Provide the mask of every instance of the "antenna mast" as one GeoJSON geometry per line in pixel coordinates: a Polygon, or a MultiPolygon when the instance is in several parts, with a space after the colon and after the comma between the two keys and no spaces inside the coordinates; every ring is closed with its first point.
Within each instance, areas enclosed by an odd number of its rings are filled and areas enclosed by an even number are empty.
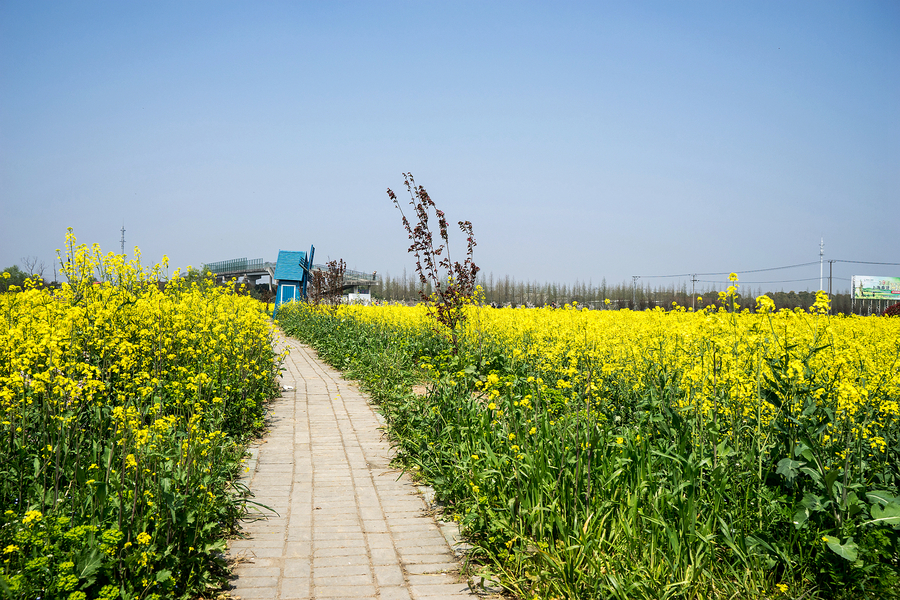
{"type": "Polygon", "coordinates": [[[121,233],[120,246],[121,244],[121,253],[124,257],[125,253],[125,234],[124,221],[123,223],[121,233]]]}

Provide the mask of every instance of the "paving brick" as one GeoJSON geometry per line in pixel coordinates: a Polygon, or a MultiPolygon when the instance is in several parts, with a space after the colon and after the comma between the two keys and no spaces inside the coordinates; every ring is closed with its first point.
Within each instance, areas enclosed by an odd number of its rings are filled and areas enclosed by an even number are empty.
{"type": "Polygon", "coordinates": [[[312,541],[313,530],[312,527],[291,527],[287,528],[287,542],[312,541]]]}
{"type": "Polygon", "coordinates": [[[411,600],[410,592],[405,586],[399,587],[389,587],[388,588],[382,587],[379,590],[379,598],[382,600],[411,600]]]}
{"type": "Polygon", "coordinates": [[[318,587],[327,583],[339,583],[349,585],[365,585],[373,583],[372,573],[368,564],[364,565],[346,565],[323,567],[315,566],[312,571],[314,582],[318,587]]]}
{"type": "Polygon", "coordinates": [[[321,585],[315,585],[313,589],[313,594],[317,600],[332,598],[356,598],[373,596],[377,593],[374,584],[348,584],[335,581],[334,583],[328,582],[321,585]]]}
{"type": "Polygon", "coordinates": [[[313,553],[314,557],[338,556],[361,555],[367,555],[366,548],[363,546],[354,547],[340,546],[334,547],[315,547],[313,553]]]}
{"type": "Polygon", "coordinates": [[[273,547],[282,548],[285,540],[276,538],[261,539],[256,537],[250,539],[234,540],[231,544],[231,548],[235,550],[246,549],[252,549],[268,547],[273,547]]]}
{"type": "Polygon", "coordinates": [[[422,564],[436,564],[443,563],[453,565],[457,563],[453,555],[448,553],[449,554],[401,554],[401,562],[403,565],[422,564]]]}
{"type": "Polygon", "coordinates": [[[411,534],[435,534],[440,535],[439,529],[434,523],[430,521],[412,522],[408,524],[398,525],[391,525],[391,532],[395,534],[400,534],[408,536],[411,534]]]}
{"type": "MultiPolygon", "coordinates": [[[[277,531],[273,531],[262,533],[254,533],[252,539],[257,541],[264,540],[284,540],[285,534],[283,530],[280,527],[277,531]]],[[[235,540],[230,543],[233,544],[244,540],[235,540]]]]}
{"type": "Polygon", "coordinates": [[[247,582],[254,578],[277,578],[281,576],[283,570],[278,566],[262,566],[251,563],[245,563],[235,568],[234,572],[242,581],[247,582]]]}
{"type": "Polygon", "coordinates": [[[375,500],[360,500],[359,505],[359,514],[364,519],[374,519],[383,520],[383,512],[376,498],[375,500]]]}
{"type": "Polygon", "coordinates": [[[279,578],[277,575],[273,576],[259,576],[245,575],[247,576],[242,576],[233,581],[234,585],[240,584],[242,589],[267,588],[273,588],[277,587],[279,578]]]}
{"type": "Polygon", "coordinates": [[[306,541],[302,541],[298,542],[288,542],[284,548],[284,556],[292,558],[305,557],[311,557],[312,553],[312,542],[306,541]]]}
{"type": "Polygon", "coordinates": [[[325,567],[362,565],[367,567],[371,564],[368,556],[364,554],[358,555],[350,555],[328,556],[315,557],[313,563],[315,568],[325,567]]]}
{"type": "Polygon", "coordinates": [[[271,548],[267,547],[255,548],[248,548],[236,553],[237,556],[243,556],[248,558],[252,557],[259,558],[265,558],[282,557],[284,553],[283,546],[271,548]]]}
{"type": "Polygon", "coordinates": [[[431,573],[429,574],[411,574],[407,575],[407,581],[410,586],[424,586],[446,584],[451,584],[455,585],[459,583],[459,576],[456,574],[439,574],[431,573]]]}
{"type": "Polygon", "coordinates": [[[369,554],[373,565],[399,565],[398,555],[393,548],[372,548],[369,554]]]}
{"type": "Polygon", "coordinates": [[[284,566],[282,570],[282,576],[285,578],[310,578],[312,565],[311,564],[311,560],[307,558],[289,558],[284,560],[284,566]]]}
{"type": "Polygon", "coordinates": [[[248,538],[230,541],[229,555],[236,559],[232,595],[252,600],[257,598],[335,600],[369,598],[384,600],[459,600],[476,598],[460,580],[459,566],[439,527],[425,511],[426,506],[411,480],[388,466],[394,453],[371,406],[356,386],[342,380],[339,373],[319,362],[308,348],[289,340],[292,352],[285,362],[284,384],[297,388],[270,405],[268,440],[259,446],[256,469],[246,475],[255,500],[271,507],[275,512],[264,509],[243,524],[248,538]]]}
{"type": "Polygon", "coordinates": [[[404,566],[407,573],[412,574],[426,574],[449,573],[458,573],[459,569],[457,563],[454,561],[450,561],[443,563],[430,563],[408,564],[404,566]]]}
{"type": "Polygon", "coordinates": [[[292,530],[307,529],[312,530],[313,522],[312,516],[307,511],[299,512],[295,512],[293,510],[286,526],[287,530],[292,530]]]}
{"type": "Polygon", "coordinates": [[[371,575],[320,575],[315,571],[313,571],[313,585],[317,589],[332,590],[338,587],[345,586],[359,587],[361,592],[371,586],[372,590],[376,589],[371,575]]]}
{"type": "Polygon", "coordinates": [[[363,530],[367,533],[388,533],[389,531],[387,524],[382,520],[363,520],[363,530]]]}
{"type": "Polygon", "coordinates": [[[327,502],[315,502],[312,516],[317,527],[330,527],[339,528],[344,531],[360,531],[360,526],[358,519],[358,510],[355,504],[344,506],[336,506],[327,502]]]}
{"type": "Polygon", "coordinates": [[[254,520],[245,520],[243,523],[243,529],[247,537],[241,539],[250,539],[251,536],[260,533],[283,533],[283,524],[275,518],[259,518],[254,520]]]}
{"type": "Polygon", "coordinates": [[[232,592],[232,596],[240,596],[241,599],[254,600],[258,598],[263,599],[277,598],[277,586],[265,587],[245,587],[242,583],[240,587],[236,587],[232,592]]]}
{"type": "Polygon", "coordinates": [[[282,558],[250,558],[250,559],[239,561],[237,565],[237,569],[246,568],[252,568],[255,566],[264,567],[262,568],[275,566],[280,568],[282,562],[282,558]]]}
{"type": "Polygon", "coordinates": [[[400,535],[394,535],[393,539],[398,550],[408,552],[411,550],[419,549],[423,552],[449,552],[450,550],[444,538],[439,533],[433,535],[408,537],[400,535]]]}
{"type": "Polygon", "coordinates": [[[364,539],[364,535],[362,531],[329,531],[316,527],[315,526],[313,533],[314,539],[316,542],[323,541],[338,541],[350,543],[355,541],[362,543],[364,539]]]}
{"type": "Polygon", "coordinates": [[[381,566],[373,566],[373,573],[376,583],[379,587],[396,586],[404,585],[405,583],[403,571],[396,562],[392,564],[381,566]]]}
{"type": "Polygon", "coordinates": [[[282,578],[281,593],[279,598],[286,599],[309,599],[311,596],[311,579],[304,577],[286,577],[282,578]]]}
{"type": "Polygon", "coordinates": [[[458,583],[411,585],[409,586],[412,596],[418,600],[434,599],[448,597],[455,597],[468,598],[473,597],[467,583],[458,583]]]}

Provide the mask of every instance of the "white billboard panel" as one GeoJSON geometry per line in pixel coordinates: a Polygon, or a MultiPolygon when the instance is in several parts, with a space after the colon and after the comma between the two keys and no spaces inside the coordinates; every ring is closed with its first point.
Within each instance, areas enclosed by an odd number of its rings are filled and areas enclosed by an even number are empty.
{"type": "Polygon", "coordinates": [[[852,299],[868,299],[900,301],[900,277],[862,276],[852,276],[852,299]]]}

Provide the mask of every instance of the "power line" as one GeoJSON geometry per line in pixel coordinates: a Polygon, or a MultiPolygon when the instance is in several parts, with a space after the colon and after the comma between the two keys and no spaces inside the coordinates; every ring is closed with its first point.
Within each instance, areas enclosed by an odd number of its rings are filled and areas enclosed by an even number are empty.
{"type": "Polygon", "coordinates": [[[728,275],[732,272],[739,273],[754,273],[781,270],[808,266],[818,264],[818,261],[814,261],[806,263],[769,268],[750,270],[741,270],[721,272],[691,273],[667,275],[639,276],[641,278],[661,278],[686,277],[699,275],[703,276],[728,275]]]}
{"type": "MultiPolygon", "coordinates": [[[[819,261],[811,261],[811,262],[768,268],[748,270],[740,270],[721,272],[689,273],[662,275],[647,275],[635,276],[642,279],[657,278],[669,278],[722,275],[728,275],[732,272],[740,274],[756,273],[790,269],[804,267],[819,264],[819,261]]],[[[837,263],[846,263],[897,266],[900,266],[900,263],[887,262],[861,261],[832,259],[828,262],[837,263]]],[[[802,280],[789,280],[792,281],[809,281],[812,279],[804,279],[802,280]]],[[[717,281],[704,281],[704,283],[717,283],[717,281]]],[[[763,283],[781,283],[779,282],[760,282],[763,283]]]]}
{"type": "MultiPolygon", "coordinates": [[[[760,269],[750,270],[732,271],[736,273],[754,273],[772,271],[803,267],[818,264],[818,260],[810,262],[793,265],[778,267],[760,269]]],[[[731,272],[719,272],[715,273],[699,273],[697,274],[706,276],[711,275],[727,275],[731,272]]]]}
{"type": "MultiPolygon", "coordinates": [[[[753,285],[762,284],[785,283],[807,282],[812,281],[818,281],[819,278],[814,278],[787,280],[765,281],[738,281],[739,285],[753,285]]],[[[707,283],[723,283],[719,280],[698,280],[698,282],[707,283]]]]}
{"type": "Polygon", "coordinates": [[[866,264],[879,265],[900,266],[900,263],[888,262],[879,262],[865,261],[843,260],[834,260],[831,262],[845,263],[866,264]]]}
{"type": "Polygon", "coordinates": [[[662,278],[685,277],[690,277],[696,274],[688,273],[683,274],[663,275],[647,275],[633,276],[631,277],[646,278],[662,278]]]}

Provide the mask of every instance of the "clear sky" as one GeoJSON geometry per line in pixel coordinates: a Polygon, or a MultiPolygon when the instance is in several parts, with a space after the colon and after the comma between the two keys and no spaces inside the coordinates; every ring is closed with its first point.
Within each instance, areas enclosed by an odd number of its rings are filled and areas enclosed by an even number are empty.
{"type": "MultiPolygon", "coordinates": [[[[403,190],[401,173],[410,170],[452,221],[472,220],[477,240],[476,261],[487,273],[541,281],[631,281],[631,276],[751,270],[817,261],[824,236],[825,258],[900,263],[900,2],[531,2],[523,1],[385,2],[42,2],[2,0],[0,15],[0,269],[34,255],[51,264],[69,225],[81,240],[117,252],[123,221],[127,247],[139,246],[147,262],[169,255],[173,267],[242,257],[275,259],[278,249],[303,250],[315,243],[317,259],[344,258],[351,268],[395,275],[413,266],[398,214],[385,189],[403,190]]],[[[784,290],[818,288],[819,265],[742,277],[742,281],[809,280],[762,286],[784,290]]],[[[835,264],[836,278],[856,274],[900,276],[900,267],[835,264]]]]}

